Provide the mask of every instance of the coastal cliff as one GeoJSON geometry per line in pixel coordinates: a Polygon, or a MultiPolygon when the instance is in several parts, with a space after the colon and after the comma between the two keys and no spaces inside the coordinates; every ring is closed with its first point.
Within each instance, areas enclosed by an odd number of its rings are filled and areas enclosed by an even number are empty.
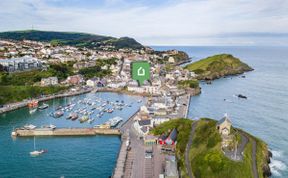
{"type": "Polygon", "coordinates": [[[220,55],[216,55],[205,58],[193,63],[186,66],[185,69],[189,69],[187,70],[192,71],[197,75],[197,79],[202,80],[212,80],[220,78],[225,76],[232,75],[236,75],[241,74],[248,71],[252,71],[254,69],[244,63],[239,59],[230,54],[218,54],[220,55]]]}

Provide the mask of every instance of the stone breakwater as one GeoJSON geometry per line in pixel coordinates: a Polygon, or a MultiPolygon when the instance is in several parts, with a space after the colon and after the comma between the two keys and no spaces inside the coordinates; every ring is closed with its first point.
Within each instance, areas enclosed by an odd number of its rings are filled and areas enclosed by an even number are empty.
{"type": "Polygon", "coordinates": [[[58,128],[53,130],[49,129],[43,129],[39,128],[41,129],[27,130],[15,129],[15,136],[22,137],[42,136],[84,136],[103,135],[121,135],[121,133],[119,129],[110,129],[90,128],[58,128]]]}

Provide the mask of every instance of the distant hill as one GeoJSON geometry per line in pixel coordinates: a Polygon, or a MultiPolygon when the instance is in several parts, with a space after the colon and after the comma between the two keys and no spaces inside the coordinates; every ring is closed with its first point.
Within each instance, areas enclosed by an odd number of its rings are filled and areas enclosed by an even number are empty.
{"type": "Polygon", "coordinates": [[[203,59],[188,65],[185,68],[196,73],[198,75],[198,79],[204,80],[211,80],[225,76],[232,75],[241,74],[247,71],[249,71],[253,70],[251,67],[241,61],[230,54],[221,54],[217,55],[211,56],[210,57],[203,59]]]}
{"type": "Polygon", "coordinates": [[[17,31],[1,32],[0,35],[0,39],[22,40],[26,39],[27,40],[40,41],[47,42],[51,42],[64,45],[68,45],[80,47],[96,48],[102,45],[109,45],[113,46],[118,49],[122,48],[126,48],[139,49],[145,47],[135,40],[135,39],[127,37],[118,38],[107,36],[97,35],[85,33],[69,32],[63,32],[45,31],[31,30],[27,30],[25,31],[17,31]]]}

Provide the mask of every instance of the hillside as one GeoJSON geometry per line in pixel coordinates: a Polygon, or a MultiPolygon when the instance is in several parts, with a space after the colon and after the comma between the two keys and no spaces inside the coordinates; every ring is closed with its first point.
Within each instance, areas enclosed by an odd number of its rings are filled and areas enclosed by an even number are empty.
{"type": "Polygon", "coordinates": [[[242,62],[237,58],[229,54],[221,54],[217,55],[211,56],[188,65],[185,68],[196,73],[198,75],[198,79],[203,80],[211,80],[219,78],[224,76],[241,74],[245,72],[253,70],[251,67],[246,64],[242,62]]]}
{"type": "Polygon", "coordinates": [[[235,139],[240,143],[243,138],[241,138],[240,132],[244,134],[249,140],[244,148],[243,160],[237,161],[232,160],[225,156],[221,149],[221,137],[219,133],[216,129],[216,125],[217,121],[210,119],[200,119],[197,123],[194,121],[186,119],[176,119],[164,123],[155,128],[151,132],[156,135],[159,135],[164,132],[176,128],[178,132],[176,153],[178,160],[179,172],[181,173],[181,177],[189,177],[184,162],[185,159],[184,154],[186,146],[187,145],[192,123],[195,124],[195,131],[192,138],[192,144],[189,151],[189,160],[194,177],[199,178],[224,178],[222,177],[246,178],[253,177],[253,154],[252,147],[254,141],[256,144],[256,169],[258,172],[260,178],[268,177],[270,171],[268,166],[269,156],[267,145],[262,141],[239,129],[232,128],[231,134],[235,135],[235,139]]]}
{"type": "Polygon", "coordinates": [[[68,32],[41,31],[35,30],[28,30],[26,31],[19,31],[1,32],[0,35],[0,39],[22,40],[26,39],[27,40],[40,41],[47,42],[51,42],[64,45],[68,45],[81,47],[96,48],[101,46],[102,45],[110,45],[115,47],[116,49],[125,48],[140,49],[144,47],[134,39],[126,37],[118,38],[113,38],[115,37],[97,35],[84,33],[68,32]]]}

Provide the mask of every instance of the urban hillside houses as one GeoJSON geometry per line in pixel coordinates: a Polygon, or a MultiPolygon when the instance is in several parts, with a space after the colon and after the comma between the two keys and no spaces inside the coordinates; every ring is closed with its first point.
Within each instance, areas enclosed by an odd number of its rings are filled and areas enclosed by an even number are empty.
{"type": "Polygon", "coordinates": [[[34,69],[38,69],[42,68],[42,64],[41,61],[36,58],[26,56],[24,57],[17,58],[5,59],[0,59],[0,63],[3,67],[5,71],[9,72],[26,71],[34,69]]]}

